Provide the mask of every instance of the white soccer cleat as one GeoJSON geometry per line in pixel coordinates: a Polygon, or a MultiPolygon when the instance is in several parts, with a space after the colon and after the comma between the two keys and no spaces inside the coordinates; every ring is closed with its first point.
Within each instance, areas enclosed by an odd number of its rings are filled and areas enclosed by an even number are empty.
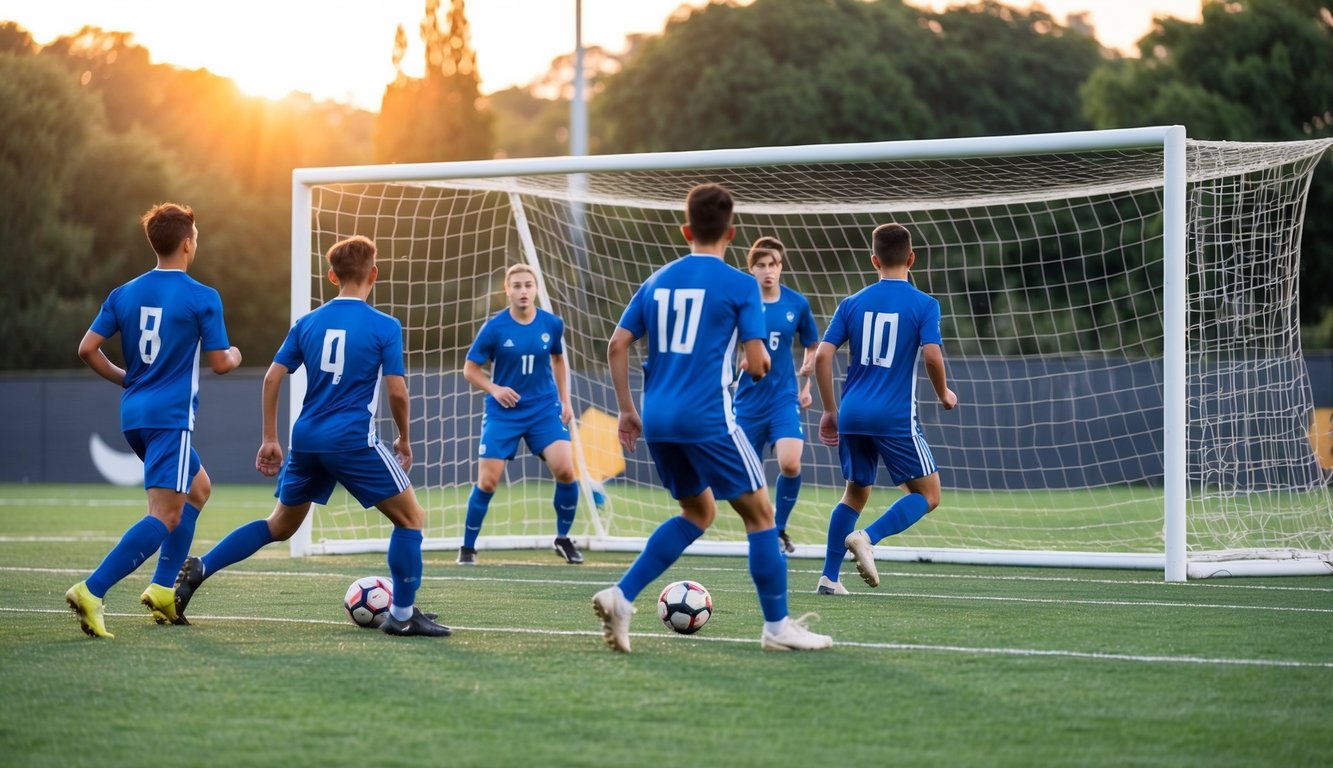
{"type": "Polygon", "coordinates": [[[764,651],[817,650],[830,648],[833,642],[830,636],[812,632],[806,626],[806,621],[816,614],[806,614],[796,619],[788,617],[783,621],[782,628],[776,633],[770,634],[766,628],[761,634],[761,646],[764,651]]]}
{"type": "Polygon", "coordinates": [[[847,536],[844,542],[847,549],[853,554],[858,571],[866,584],[873,588],[879,586],[880,580],[874,558],[873,547],[866,533],[857,529],[847,536]]]}
{"type": "Polygon", "coordinates": [[[604,640],[613,649],[628,654],[631,649],[630,645],[629,628],[631,617],[637,612],[632,603],[625,598],[621,589],[614,585],[595,594],[592,601],[595,613],[602,619],[604,640]]]}
{"type": "Polygon", "coordinates": [[[816,593],[822,595],[849,595],[850,593],[840,581],[833,581],[821,575],[817,587],[816,593]]]}

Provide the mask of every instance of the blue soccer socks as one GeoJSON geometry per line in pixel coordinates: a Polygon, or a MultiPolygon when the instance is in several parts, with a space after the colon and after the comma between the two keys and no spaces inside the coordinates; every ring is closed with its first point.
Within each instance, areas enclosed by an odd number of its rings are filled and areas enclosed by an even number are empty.
{"type": "Polygon", "coordinates": [[[644,549],[618,583],[625,598],[633,603],[639,593],[677,560],[687,547],[702,535],[704,531],[683,516],[677,515],[660,524],[647,540],[644,549]]]}
{"type": "Polygon", "coordinates": [[[802,483],[802,476],[799,474],[794,477],[789,477],[779,474],[776,484],[776,528],[785,529],[799,494],[802,483]]]}
{"type": "Polygon", "coordinates": [[[468,500],[466,516],[463,547],[471,549],[475,549],[477,539],[488,510],[489,504],[495,492],[486,492],[474,485],[468,500]]]}
{"type": "Polygon", "coordinates": [[[897,534],[909,528],[923,517],[929,510],[928,503],[923,495],[916,493],[911,493],[902,497],[887,509],[881,516],[865,529],[866,533],[872,544],[877,544],[886,537],[897,534]]]}
{"type": "Polygon", "coordinates": [[[839,503],[833,510],[831,514],[828,528],[828,539],[826,545],[826,555],[823,575],[831,581],[838,581],[842,562],[847,551],[844,542],[846,536],[852,532],[855,528],[859,515],[855,510],[845,504],[839,503]]]}
{"type": "Polygon", "coordinates": [[[159,557],[152,583],[169,588],[173,587],[176,577],[190,550],[200,510],[189,503],[185,503],[182,510],[181,518],[177,526],[167,536],[161,544],[159,557]]]}
{"type": "Polygon", "coordinates": [[[577,482],[556,483],[553,501],[557,518],[557,536],[563,538],[568,536],[574,522],[578,503],[579,487],[577,482]]]}
{"type": "Polygon", "coordinates": [[[423,570],[423,560],[421,550],[423,535],[422,530],[395,527],[390,536],[387,557],[388,566],[393,582],[393,593],[392,602],[394,606],[403,609],[409,609],[414,605],[423,570]]]}
{"type": "Polygon", "coordinates": [[[130,574],[156,552],[169,534],[166,525],[149,514],[131,526],[86,581],[87,591],[97,598],[103,598],[108,589],[130,574]]]}
{"type": "Polygon", "coordinates": [[[204,555],[200,559],[204,567],[204,577],[210,577],[220,570],[249,557],[263,547],[274,541],[269,529],[267,520],[261,519],[242,525],[228,534],[204,555]]]}
{"type": "Polygon", "coordinates": [[[776,622],[787,616],[787,565],[780,548],[778,533],[776,527],[748,533],[749,551],[748,561],[750,573],[754,582],[765,621],[776,622]]]}

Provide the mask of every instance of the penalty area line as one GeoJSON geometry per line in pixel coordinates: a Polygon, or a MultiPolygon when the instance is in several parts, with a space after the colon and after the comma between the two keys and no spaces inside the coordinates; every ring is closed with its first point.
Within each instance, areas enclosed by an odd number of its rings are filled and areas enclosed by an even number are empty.
{"type": "MultiPolygon", "coordinates": [[[[1183,664],[1207,666],[1236,666],[1270,668],[1333,669],[1333,661],[1326,662],[1283,659],[1259,659],[1090,652],[1061,649],[1038,649],[844,641],[834,639],[833,649],[848,648],[893,651],[1024,657],[1029,658],[1057,658],[1144,664],[1183,664]]],[[[449,624],[455,632],[469,633],[512,634],[557,637],[584,637],[601,639],[601,631],[540,629],[533,628],[464,626],[449,624]]],[[[348,626],[346,621],[268,617],[205,615],[191,615],[191,620],[299,624],[317,626],[348,626]]],[[[755,638],[717,637],[694,635],[688,638],[654,633],[630,632],[631,638],[676,642],[738,644],[756,644],[755,638]]],[[[45,615],[49,614],[70,615],[69,609],[27,609],[0,607],[0,613],[45,615]]],[[[107,613],[111,618],[144,618],[143,614],[137,613],[107,613]]]]}

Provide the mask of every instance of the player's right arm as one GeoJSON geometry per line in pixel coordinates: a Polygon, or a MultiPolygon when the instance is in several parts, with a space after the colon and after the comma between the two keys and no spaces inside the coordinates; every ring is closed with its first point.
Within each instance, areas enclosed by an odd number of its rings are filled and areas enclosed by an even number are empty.
{"type": "Polygon", "coordinates": [[[957,396],[947,385],[946,371],[942,349],[938,344],[928,343],[922,347],[922,357],[928,377],[942,406],[948,411],[957,405],[957,396]]]}
{"type": "Polygon", "coordinates": [[[629,349],[636,339],[633,333],[622,326],[618,326],[613,333],[608,346],[608,360],[619,413],[618,420],[618,435],[620,443],[625,450],[633,452],[638,440],[642,433],[642,422],[635,405],[629,382],[629,349]]]}
{"type": "Polygon", "coordinates": [[[384,381],[391,415],[397,430],[397,437],[394,442],[394,449],[401,467],[405,470],[410,469],[413,460],[409,437],[410,421],[410,401],[404,375],[384,375],[384,381]]]}
{"type": "Polygon", "coordinates": [[[233,345],[226,349],[210,350],[207,354],[208,362],[212,371],[217,374],[225,374],[239,367],[242,361],[242,357],[239,348],[233,345]]]}
{"type": "Polygon", "coordinates": [[[837,347],[827,341],[821,341],[816,349],[814,365],[815,377],[819,390],[823,412],[820,417],[819,434],[821,442],[829,446],[835,446],[839,444],[838,421],[838,404],[834,396],[833,381],[833,364],[837,347]]]}
{"type": "Polygon", "coordinates": [[[490,395],[505,408],[510,408],[518,403],[520,396],[516,391],[509,387],[495,384],[487,372],[477,363],[469,359],[464,362],[464,377],[472,386],[490,395]]]}
{"type": "Polygon", "coordinates": [[[283,462],[283,453],[278,439],[277,428],[278,403],[282,382],[287,375],[289,369],[281,363],[273,362],[264,376],[261,398],[262,422],[261,445],[257,453],[255,466],[260,473],[268,477],[276,476],[283,462]]]}
{"type": "Polygon", "coordinates": [[[743,369],[756,381],[764,377],[771,368],[771,359],[767,351],[765,343],[762,339],[749,339],[744,344],[744,364],[743,369]]]}
{"type": "Polygon", "coordinates": [[[101,348],[107,338],[89,329],[79,344],[78,354],[85,364],[101,377],[123,388],[126,372],[110,361],[101,348]]]}

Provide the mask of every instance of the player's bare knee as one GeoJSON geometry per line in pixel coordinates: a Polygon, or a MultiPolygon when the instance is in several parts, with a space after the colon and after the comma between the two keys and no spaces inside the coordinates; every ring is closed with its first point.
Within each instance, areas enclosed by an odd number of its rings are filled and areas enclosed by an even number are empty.
{"type": "Polygon", "coordinates": [[[187,496],[187,502],[197,509],[201,509],[211,498],[211,480],[206,472],[201,468],[192,481],[190,490],[187,496]]]}

